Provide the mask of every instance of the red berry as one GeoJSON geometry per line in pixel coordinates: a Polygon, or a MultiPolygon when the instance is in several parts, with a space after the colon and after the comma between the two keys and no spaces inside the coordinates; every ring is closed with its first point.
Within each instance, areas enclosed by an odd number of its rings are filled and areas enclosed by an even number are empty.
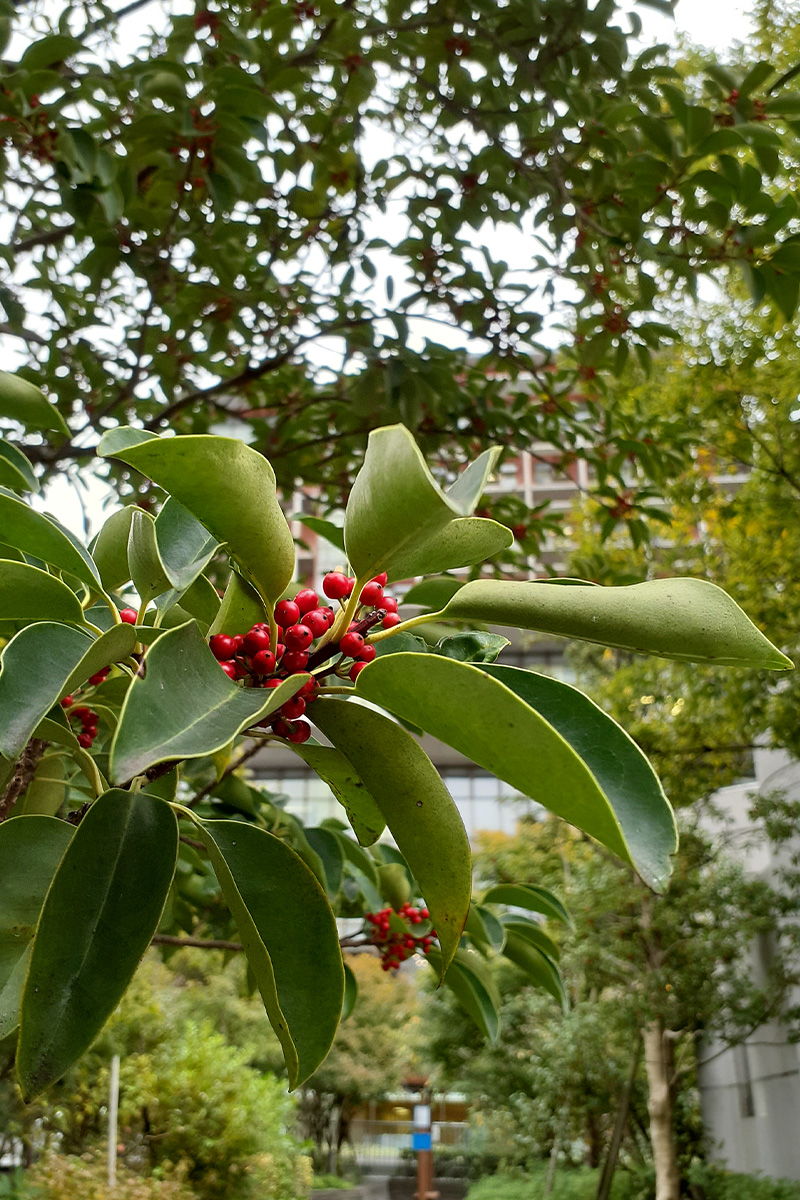
{"type": "Polygon", "coordinates": [[[298,691],[296,695],[306,698],[310,697],[317,690],[317,681],[312,678],[305,683],[298,691]]]}
{"type": "Polygon", "coordinates": [[[96,725],[99,719],[99,717],[97,713],[89,709],[81,711],[81,720],[84,728],[88,725],[96,725]]]}
{"type": "Polygon", "coordinates": [[[352,593],[355,583],[355,578],[347,578],[347,589],[346,596],[349,597],[352,593]]]}
{"type": "Polygon", "coordinates": [[[282,718],[273,716],[271,719],[272,729],[279,737],[288,738],[293,731],[294,727],[289,724],[282,718]]]}
{"type": "Polygon", "coordinates": [[[311,727],[306,721],[299,721],[288,736],[288,740],[295,744],[302,744],[310,738],[311,734],[311,727]]]}
{"type": "Polygon", "coordinates": [[[281,706],[280,711],[282,716],[288,720],[293,721],[302,716],[306,708],[306,701],[301,697],[296,695],[281,706]]]}
{"type": "Polygon", "coordinates": [[[137,612],[129,607],[120,611],[120,618],[122,622],[135,625],[137,620],[137,612]]]}
{"type": "Polygon", "coordinates": [[[362,662],[354,663],[349,672],[349,677],[354,683],[359,673],[365,668],[367,664],[362,662]]]}
{"type": "Polygon", "coordinates": [[[286,680],[274,678],[264,681],[263,687],[269,689],[273,689],[279,687],[286,680]]]}
{"type": "Polygon", "coordinates": [[[325,595],[331,599],[342,599],[347,596],[352,588],[350,581],[342,572],[330,572],[323,579],[322,589],[325,595]]]}
{"type": "Polygon", "coordinates": [[[329,623],[327,618],[321,610],[316,609],[303,615],[301,619],[301,625],[307,627],[311,632],[313,638],[321,637],[329,629],[329,623]]]}
{"type": "Polygon", "coordinates": [[[274,672],[276,664],[276,659],[274,654],[268,649],[262,649],[252,656],[252,669],[255,674],[263,676],[270,675],[274,672]]]}
{"type": "Polygon", "coordinates": [[[428,908],[422,908],[420,911],[420,916],[425,920],[429,919],[430,914],[428,908]]]}
{"type": "Polygon", "coordinates": [[[284,637],[285,644],[288,650],[293,651],[302,651],[307,649],[311,644],[314,639],[314,635],[311,629],[305,624],[295,624],[286,629],[284,637]]]}
{"type": "Polygon", "coordinates": [[[91,685],[96,686],[100,684],[105,680],[109,673],[111,667],[105,667],[89,678],[88,683],[91,685]]]}
{"type": "Polygon", "coordinates": [[[209,647],[215,658],[219,661],[227,661],[231,659],[235,652],[235,639],[225,634],[217,634],[212,636],[209,642],[209,647]]]}
{"type": "Polygon", "coordinates": [[[234,654],[239,653],[242,649],[244,641],[244,635],[235,635],[233,639],[234,647],[234,654]]]}
{"type": "Polygon", "coordinates": [[[294,602],[298,607],[302,615],[312,610],[317,608],[319,601],[317,593],[311,589],[302,589],[295,597],[294,602]]]}
{"type": "Polygon", "coordinates": [[[265,630],[253,628],[244,636],[242,647],[242,651],[249,657],[255,656],[260,651],[269,650],[270,646],[270,634],[265,630]]]}
{"type": "Polygon", "coordinates": [[[398,603],[396,599],[390,596],[384,594],[380,607],[384,609],[388,613],[396,613],[398,608],[398,603]]]}
{"type": "Polygon", "coordinates": [[[381,585],[375,581],[371,581],[366,584],[362,590],[360,596],[360,602],[369,607],[375,607],[379,606],[383,597],[383,590],[381,585]]]}
{"type": "Polygon", "coordinates": [[[275,610],[275,619],[277,624],[284,629],[294,625],[298,622],[300,615],[300,610],[296,602],[285,600],[277,604],[275,610]]]}
{"type": "Polygon", "coordinates": [[[365,644],[358,657],[360,661],[366,664],[374,660],[377,653],[376,647],[371,644],[365,644]]]}
{"type": "Polygon", "coordinates": [[[232,679],[237,679],[237,668],[235,664],[231,662],[220,662],[221,669],[232,679]]]}
{"type": "Polygon", "coordinates": [[[72,709],[70,715],[71,718],[76,718],[82,721],[91,718],[91,710],[86,707],[79,707],[72,709]]]}
{"type": "Polygon", "coordinates": [[[308,655],[305,651],[297,650],[287,650],[283,656],[282,665],[286,670],[290,674],[305,670],[308,660],[308,655]]]}
{"type": "Polygon", "coordinates": [[[286,648],[283,643],[278,642],[275,653],[277,661],[280,661],[283,657],[286,648]]]}
{"type": "Polygon", "coordinates": [[[401,623],[401,617],[396,613],[388,612],[382,621],[382,628],[389,629],[394,627],[401,623]]]}
{"type": "Polygon", "coordinates": [[[376,576],[370,581],[378,584],[382,587],[385,587],[388,581],[387,573],[383,571],[376,576]]]}
{"type": "Polygon", "coordinates": [[[316,610],[323,614],[328,624],[329,628],[333,626],[336,616],[333,609],[327,605],[316,610]]]}
{"type": "Polygon", "coordinates": [[[87,736],[93,741],[97,737],[98,731],[98,726],[95,724],[83,725],[82,734],[87,736]]]}
{"type": "Polygon", "coordinates": [[[93,742],[93,738],[86,732],[83,732],[77,736],[77,740],[80,746],[85,749],[90,748],[93,742]]]}
{"type": "Polygon", "coordinates": [[[71,694],[64,697],[60,702],[63,707],[68,707],[72,705],[74,701],[74,698],[71,694]]]}
{"type": "Polygon", "coordinates": [[[351,631],[343,636],[340,643],[340,648],[343,654],[354,658],[358,657],[365,644],[365,639],[361,634],[351,631]]]}

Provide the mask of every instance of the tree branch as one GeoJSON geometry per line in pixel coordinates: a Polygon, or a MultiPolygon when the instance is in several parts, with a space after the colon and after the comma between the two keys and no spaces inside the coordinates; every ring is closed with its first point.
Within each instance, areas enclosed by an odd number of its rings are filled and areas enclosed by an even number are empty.
{"type": "Polygon", "coordinates": [[[17,761],[12,777],[0,801],[0,822],[6,821],[17,800],[25,793],[34,776],[40,760],[49,743],[41,739],[31,738],[17,761]]]}

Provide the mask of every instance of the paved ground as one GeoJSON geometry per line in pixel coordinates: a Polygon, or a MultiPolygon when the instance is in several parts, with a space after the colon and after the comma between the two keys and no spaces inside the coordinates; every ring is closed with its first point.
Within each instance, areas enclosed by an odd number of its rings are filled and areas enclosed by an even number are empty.
{"type": "Polygon", "coordinates": [[[363,1182],[367,1189],[366,1195],[369,1200],[388,1200],[389,1195],[388,1188],[388,1177],[374,1176],[367,1176],[363,1182]]]}

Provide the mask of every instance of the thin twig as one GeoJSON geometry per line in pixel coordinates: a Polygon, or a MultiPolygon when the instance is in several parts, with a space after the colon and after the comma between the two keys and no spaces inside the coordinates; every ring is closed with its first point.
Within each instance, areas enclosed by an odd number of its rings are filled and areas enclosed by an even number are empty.
{"type": "Polygon", "coordinates": [[[17,761],[12,777],[8,784],[4,793],[0,799],[0,822],[5,821],[19,798],[24,794],[33,779],[40,760],[49,743],[41,739],[31,738],[17,761]]]}

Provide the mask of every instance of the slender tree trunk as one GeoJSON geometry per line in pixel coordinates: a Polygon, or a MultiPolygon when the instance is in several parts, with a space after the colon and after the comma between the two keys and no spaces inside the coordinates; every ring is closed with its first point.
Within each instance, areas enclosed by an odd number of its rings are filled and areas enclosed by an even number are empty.
{"type": "Polygon", "coordinates": [[[648,1108],[650,1120],[650,1135],[656,1179],[656,1200],[679,1200],[680,1178],[677,1162],[674,1136],[672,1083],[673,1069],[673,1043],[665,1034],[663,1023],[657,1019],[644,1028],[642,1035],[648,1085],[648,1108]]]}
{"type": "Polygon", "coordinates": [[[596,1200],[609,1200],[611,1187],[624,1134],[628,1121],[631,1097],[636,1080],[641,1055],[642,1043],[639,1037],[628,1077],[619,1103],[612,1136],[597,1192],[596,1200]]]}

